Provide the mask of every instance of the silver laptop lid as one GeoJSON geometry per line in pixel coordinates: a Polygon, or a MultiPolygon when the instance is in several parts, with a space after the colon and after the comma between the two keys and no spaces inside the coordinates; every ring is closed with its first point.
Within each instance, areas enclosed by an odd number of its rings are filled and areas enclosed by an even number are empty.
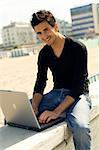
{"type": "Polygon", "coordinates": [[[23,92],[13,91],[2,91],[1,89],[0,94],[0,105],[3,112],[8,123],[12,123],[31,127],[38,128],[40,129],[41,128],[37,119],[31,105],[30,100],[29,102],[27,94],[23,92]]]}

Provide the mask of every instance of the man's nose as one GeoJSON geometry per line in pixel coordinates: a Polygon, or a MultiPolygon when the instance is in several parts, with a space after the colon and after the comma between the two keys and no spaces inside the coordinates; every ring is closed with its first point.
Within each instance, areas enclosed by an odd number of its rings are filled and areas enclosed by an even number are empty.
{"type": "Polygon", "coordinates": [[[47,39],[48,35],[48,33],[44,32],[42,34],[42,38],[45,39],[47,39]]]}

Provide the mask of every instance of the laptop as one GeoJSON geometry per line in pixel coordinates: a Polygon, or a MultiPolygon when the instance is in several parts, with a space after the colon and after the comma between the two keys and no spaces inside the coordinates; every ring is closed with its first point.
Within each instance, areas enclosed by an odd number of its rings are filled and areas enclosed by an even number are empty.
{"type": "Polygon", "coordinates": [[[50,123],[40,124],[39,122],[36,115],[35,114],[30,101],[28,98],[27,94],[24,92],[14,91],[0,90],[0,106],[6,119],[6,124],[10,125],[11,126],[22,128],[28,129],[30,130],[41,131],[59,123],[65,120],[63,116],[61,116],[58,118],[49,122],[50,123]]]}

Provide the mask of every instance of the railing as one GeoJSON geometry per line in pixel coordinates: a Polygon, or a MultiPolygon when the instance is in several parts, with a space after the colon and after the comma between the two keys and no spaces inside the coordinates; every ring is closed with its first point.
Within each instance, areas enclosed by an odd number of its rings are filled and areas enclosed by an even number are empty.
{"type": "Polygon", "coordinates": [[[89,78],[89,82],[90,84],[99,80],[99,74],[96,74],[90,77],[89,78]]]}

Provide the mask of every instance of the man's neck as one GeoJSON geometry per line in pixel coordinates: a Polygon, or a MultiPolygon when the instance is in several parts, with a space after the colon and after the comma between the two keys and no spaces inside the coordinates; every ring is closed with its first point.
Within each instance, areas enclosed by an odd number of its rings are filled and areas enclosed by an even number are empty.
{"type": "Polygon", "coordinates": [[[52,46],[51,44],[51,46],[54,51],[55,52],[56,52],[63,49],[64,44],[65,40],[65,36],[63,36],[63,35],[59,33],[57,37],[56,38],[55,42],[54,42],[52,46]]]}

